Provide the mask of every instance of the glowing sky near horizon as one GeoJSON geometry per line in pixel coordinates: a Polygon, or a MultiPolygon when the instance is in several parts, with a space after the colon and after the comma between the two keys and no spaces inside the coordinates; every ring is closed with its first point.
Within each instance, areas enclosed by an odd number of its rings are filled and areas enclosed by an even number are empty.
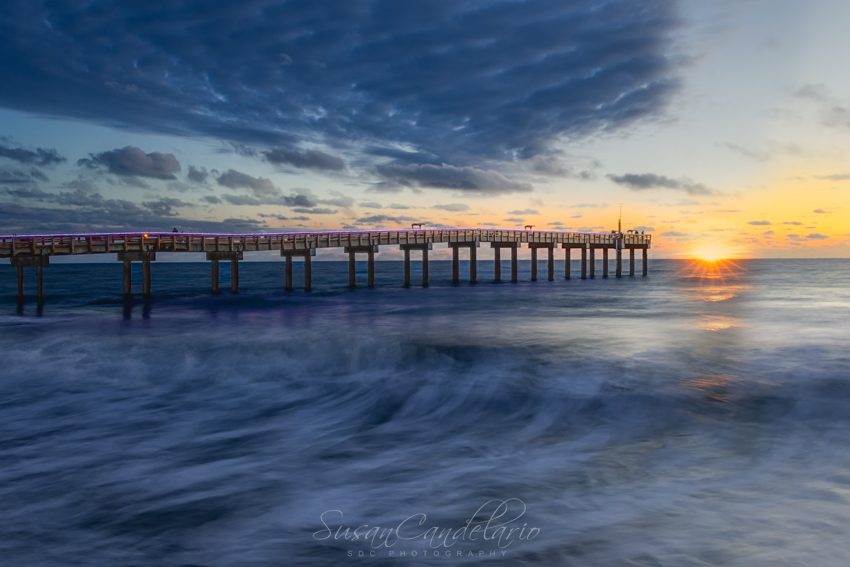
{"type": "Polygon", "coordinates": [[[10,2],[0,16],[0,68],[5,78],[0,94],[0,232],[26,232],[182,228],[186,230],[294,230],[409,226],[414,221],[432,225],[522,227],[604,230],[615,228],[621,204],[625,226],[653,232],[655,256],[679,257],[710,246],[714,253],[738,257],[850,257],[850,79],[843,58],[850,45],[845,29],[850,6],[842,1],[650,2],[392,2],[357,0],[343,4],[248,0],[204,9],[180,0],[159,8],[131,2],[10,2]]]}

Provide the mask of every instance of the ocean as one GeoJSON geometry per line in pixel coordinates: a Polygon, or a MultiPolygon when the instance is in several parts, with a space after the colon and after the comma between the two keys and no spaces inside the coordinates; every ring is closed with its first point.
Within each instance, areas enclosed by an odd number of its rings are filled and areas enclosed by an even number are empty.
{"type": "Polygon", "coordinates": [[[284,292],[282,263],[242,263],[240,294],[230,295],[227,264],[222,264],[222,294],[209,295],[209,264],[154,263],[152,302],[123,303],[120,264],[52,264],[46,271],[47,302],[40,312],[31,299],[18,311],[13,268],[0,269],[0,556],[4,565],[308,566],[317,565],[700,565],[846,565],[850,563],[850,266],[848,260],[750,260],[711,266],[653,258],[648,277],[564,281],[560,263],[554,281],[528,282],[529,263],[520,263],[520,283],[491,283],[492,262],[479,262],[479,284],[451,286],[449,262],[431,262],[431,287],[403,289],[400,262],[377,263],[377,288],[347,289],[346,263],[314,262],[314,292],[284,292]]]}

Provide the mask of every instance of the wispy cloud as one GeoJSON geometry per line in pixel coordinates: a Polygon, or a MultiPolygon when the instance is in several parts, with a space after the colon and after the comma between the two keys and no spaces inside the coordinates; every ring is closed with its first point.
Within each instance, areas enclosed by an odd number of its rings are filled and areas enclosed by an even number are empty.
{"type": "Polygon", "coordinates": [[[667,189],[681,191],[691,195],[709,195],[717,193],[703,184],[694,182],[688,179],[674,179],[661,175],[650,173],[637,174],[633,173],[628,173],[621,175],[608,175],[607,177],[616,183],[636,191],[642,191],[656,189],[667,189]]]}

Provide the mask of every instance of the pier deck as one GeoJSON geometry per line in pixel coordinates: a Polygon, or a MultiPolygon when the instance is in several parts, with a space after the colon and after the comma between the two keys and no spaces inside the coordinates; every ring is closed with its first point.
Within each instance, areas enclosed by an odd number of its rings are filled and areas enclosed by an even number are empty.
{"type": "MultiPolygon", "coordinates": [[[[458,283],[459,248],[469,248],[472,281],[477,281],[476,250],[480,243],[490,243],[499,259],[501,248],[511,248],[512,281],[516,281],[517,248],[524,243],[532,250],[532,279],[536,280],[537,249],[547,249],[548,280],[553,280],[554,247],[564,248],[566,261],[565,278],[570,279],[570,254],[572,249],[581,249],[581,279],[587,278],[587,255],[590,254],[590,278],[595,277],[595,250],[603,249],[603,276],[608,274],[608,249],[616,253],[616,277],[622,276],[622,250],[629,250],[629,275],[634,276],[634,250],[642,250],[643,276],[648,275],[647,256],[651,243],[651,235],[632,232],[589,233],[548,230],[481,228],[414,228],[398,230],[356,230],[295,232],[227,233],[145,232],[9,235],[0,235],[0,258],[8,258],[17,269],[19,299],[23,299],[23,268],[37,268],[38,296],[40,302],[44,297],[43,274],[51,256],[114,254],[124,265],[123,289],[126,296],[131,293],[130,266],[132,262],[141,262],[143,267],[143,296],[151,296],[150,265],[158,253],[204,252],[212,265],[212,292],[219,292],[218,265],[221,260],[232,262],[231,291],[238,292],[238,263],[248,252],[277,251],[286,259],[286,289],[292,289],[292,257],[302,257],[305,262],[305,290],[312,287],[310,264],[318,249],[343,248],[349,255],[349,282],[354,287],[355,253],[365,253],[369,259],[369,286],[374,285],[374,262],[380,246],[398,245],[405,253],[405,284],[409,285],[410,250],[422,251],[423,267],[428,265],[428,252],[434,244],[446,244],[453,249],[453,282],[458,283]]],[[[500,280],[500,262],[496,262],[495,280],[500,280]]],[[[423,274],[423,287],[428,285],[427,267],[423,274]]]]}

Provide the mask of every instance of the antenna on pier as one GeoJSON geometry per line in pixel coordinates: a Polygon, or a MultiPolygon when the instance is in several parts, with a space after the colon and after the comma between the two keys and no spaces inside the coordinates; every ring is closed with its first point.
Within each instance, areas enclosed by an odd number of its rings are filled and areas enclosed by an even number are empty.
{"type": "Polygon", "coordinates": [[[619,206],[618,228],[618,232],[622,234],[622,202],[619,206]]]}

